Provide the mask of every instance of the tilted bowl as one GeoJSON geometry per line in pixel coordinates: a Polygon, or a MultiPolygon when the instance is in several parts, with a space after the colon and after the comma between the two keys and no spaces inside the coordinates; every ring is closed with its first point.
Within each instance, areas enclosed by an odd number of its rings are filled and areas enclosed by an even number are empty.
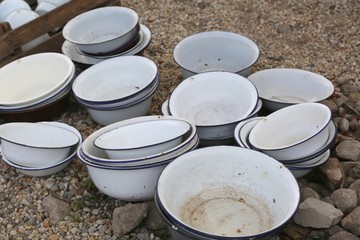
{"type": "Polygon", "coordinates": [[[331,110],[326,106],[319,103],[300,103],[279,110],[270,114],[261,120],[254,126],[249,134],[248,138],[250,146],[271,156],[278,160],[289,160],[303,158],[312,154],[321,148],[325,144],[329,137],[329,133],[328,126],[331,119],[331,110]]]}
{"type": "Polygon", "coordinates": [[[310,102],[319,102],[326,99],[332,95],[334,91],[334,86],[328,79],[318,74],[306,70],[287,68],[276,68],[272,69],[268,69],[256,72],[247,77],[256,87],[259,93],[259,96],[262,100],[265,108],[271,111],[275,111],[284,107],[299,103],[310,102]]]}
{"type": "Polygon", "coordinates": [[[29,167],[43,167],[58,163],[68,157],[71,149],[74,146],[80,141],[79,137],[73,132],[57,126],[47,125],[38,123],[20,122],[15,122],[13,123],[8,123],[0,125],[1,152],[6,159],[18,165],[29,167]]]}
{"type": "Polygon", "coordinates": [[[185,79],[195,74],[211,71],[225,71],[239,74],[246,77],[251,73],[251,68],[257,60],[260,54],[258,46],[250,39],[242,35],[233,32],[215,31],[196,33],[183,39],[174,48],[173,54],[175,62],[180,66],[183,77],[185,79]]]}

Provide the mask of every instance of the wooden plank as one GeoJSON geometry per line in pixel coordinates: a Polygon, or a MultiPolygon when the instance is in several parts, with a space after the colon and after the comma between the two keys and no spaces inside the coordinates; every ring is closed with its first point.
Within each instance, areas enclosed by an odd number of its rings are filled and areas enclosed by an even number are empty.
{"type": "Polygon", "coordinates": [[[59,26],[63,25],[68,21],[81,13],[97,7],[106,6],[115,1],[111,0],[93,0],[89,1],[79,0],[71,0],[71,1],[36,19],[13,30],[6,33],[0,37],[0,59],[3,59],[14,54],[15,51],[23,45],[40,36],[50,31],[59,26]]]}

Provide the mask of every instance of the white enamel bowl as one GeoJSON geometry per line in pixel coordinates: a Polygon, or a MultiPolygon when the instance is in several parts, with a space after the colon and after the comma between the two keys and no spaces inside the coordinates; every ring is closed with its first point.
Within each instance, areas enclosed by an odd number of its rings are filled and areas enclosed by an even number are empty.
{"type": "Polygon", "coordinates": [[[291,160],[306,157],[314,153],[325,144],[329,137],[329,133],[328,126],[331,119],[331,110],[326,106],[319,103],[301,103],[284,108],[272,113],[261,120],[253,127],[248,137],[250,146],[271,156],[278,160],[291,160]]]}
{"type": "Polygon", "coordinates": [[[155,63],[151,60],[145,57],[137,56],[121,56],[115,58],[109,59],[94,65],[82,72],[74,81],[72,88],[76,99],[82,106],[86,107],[90,115],[94,121],[102,125],[108,125],[123,120],[134,117],[143,116],[147,114],[150,108],[152,97],[160,83],[158,69],[155,63]]]}
{"type": "Polygon", "coordinates": [[[96,55],[107,54],[113,51],[120,51],[129,46],[136,37],[138,35],[140,27],[138,22],[139,18],[137,13],[133,10],[129,8],[116,6],[108,6],[88,11],[81,14],[70,20],[64,27],[62,33],[66,40],[75,44],[83,52],[91,54],[98,54],[96,55]]]}
{"type": "Polygon", "coordinates": [[[196,127],[192,124],[182,119],[170,116],[144,116],[129,119],[114,123],[105,127],[101,128],[93,133],[85,139],[81,146],[81,153],[88,161],[93,163],[102,165],[119,166],[135,166],[152,163],[151,164],[160,162],[169,159],[169,156],[173,157],[196,146],[198,142],[198,138],[196,132],[196,127]],[[176,121],[174,122],[182,121],[190,125],[190,128],[188,132],[182,136],[181,143],[171,148],[161,152],[141,157],[124,159],[110,159],[104,150],[99,148],[94,145],[94,141],[103,134],[112,130],[119,128],[128,126],[134,124],[138,124],[156,122],[160,121],[176,121]]]}
{"type": "Polygon", "coordinates": [[[7,16],[11,13],[18,10],[22,9],[31,10],[31,8],[27,2],[22,0],[2,0],[4,1],[0,2],[0,22],[4,22],[7,16]]]}
{"type": "MultiPolygon", "coordinates": [[[[325,144],[319,148],[316,152],[308,156],[299,159],[283,160],[279,161],[287,166],[291,165],[302,166],[306,166],[311,165],[318,161],[322,156],[325,152],[329,150],[335,139],[337,134],[337,130],[335,125],[333,121],[330,121],[327,127],[329,132],[329,136],[325,144]]],[[[266,117],[253,117],[255,118],[250,118],[240,122],[236,127],[234,133],[235,139],[238,145],[245,148],[251,148],[248,142],[248,138],[249,134],[254,126],[260,121],[266,117]]]]}
{"type": "Polygon", "coordinates": [[[9,161],[13,162],[14,164],[26,167],[41,167],[54,165],[65,159],[69,156],[71,148],[79,143],[80,139],[74,132],[68,130],[57,126],[36,123],[22,122],[16,122],[14,123],[8,123],[0,125],[1,151],[4,157],[9,161]]]}
{"type": "Polygon", "coordinates": [[[151,199],[153,198],[156,185],[159,176],[164,167],[177,157],[197,147],[198,141],[195,126],[191,125],[189,132],[183,136],[180,144],[163,152],[138,158],[126,159],[108,159],[105,151],[95,146],[94,141],[103,134],[113,129],[115,130],[119,128],[129,126],[129,124],[143,123],[148,121],[153,122],[182,121],[186,123],[186,121],[174,117],[156,116],[146,116],[126,120],[104,127],[96,131],[86,138],[78,150],[77,154],[79,158],[87,167],[91,178],[95,185],[100,191],[109,196],[115,198],[128,201],[135,201],[151,199]]]}
{"type": "Polygon", "coordinates": [[[74,73],[75,67],[71,60],[63,54],[55,53],[40,53],[38,54],[30,55],[11,62],[0,69],[0,103],[1,107],[19,107],[42,100],[64,88],[74,73]]]}
{"type": "Polygon", "coordinates": [[[183,136],[191,130],[191,125],[185,121],[181,120],[169,119],[168,120],[150,121],[146,121],[127,125],[116,128],[102,134],[94,140],[94,145],[97,147],[104,150],[111,159],[129,159],[150,156],[156,154],[158,154],[178,146],[182,141],[183,136]]]}
{"type": "Polygon", "coordinates": [[[242,35],[230,32],[214,31],[202,32],[186,37],[177,44],[174,49],[173,54],[175,62],[180,66],[183,77],[185,79],[195,74],[211,71],[224,71],[236,73],[246,77],[251,73],[251,68],[257,60],[260,54],[258,46],[250,39],[242,35]]]}
{"type": "Polygon", "coordinates": [[[188,229],[189,239],[246,239],[269,236],[277,232],[290,219],[297,209],[300,197],[298,184],[290,171],[283,165],[274,159],[262,153],[253,150],[231,146],[217,146],[198,149],[184,154],[172,161],[162,172],[159,178],[156,191],[158,204],[176,229],[179,227],[188,229]]]}
{"type": "MultiPolygon", "coordinates": [[[[34,11],[30,9],[20,9],[14,11],[7,15],[4,21],[9,23],[12,29],[15,29],[39,17],[39,14],[34,11]]],[[[31,41],[25,44],[21,47],[24,52],[28,51],[29,50],[42,43],[50,38],[50,36],[46,33],[31,41]]]]}
{"type": "Polygon", "coordinates": [[[79,140],[78,144],[71,148],[69,156],[62,160],[57,163],[47,165],[40,167],[28,167],[19,165],[12,162],[8,160],[3,156],[2,159],[5,163],[14,168],[25,175],[37,177],[42,177],[51,175],[56,173],[62,170],[67,166],[69,165],[71,161],[74,157],[77,149],[80,145],[82,141],[82,137],[79,131],[73,127],[68,125],[64,123],[56,122],[40,122],[40,124],[45,124],[62,128],[71,131],[78,136],[79,140]]]}
{"type": "Polygon", "coordinates": [[[334,86],[328,79],[318,74],[304,70],[287,68],[276,68],[272,69],[268,69],[256,72],[247,77],[256,87],[259,93],[259,97],[263,100],[264,107],[270,111],[275,111],[284,107],[295,104],[307,102],[319,102],[331,96],[334,91],[334,86]]]}
{"type": "Polygon", "coordinates": [[[257,91],[253,84],[245,78],[237,74],[225,72],[209,72],[195,75],[184,80],[174,89],[169,98],[169,111],[171,115],[183,118],[196,125],[198,133],[200,139],[212,140],[233,137],[233,132],[237,123],[250,116],[256,107],[258,99],[257,91]]]}
{"type": "Polygon", "coordinates": [[[88,68],[78,75],[73,84],[73,90],[77,99],[83,103],[90,105],[102,105],[112,107],[118,106],[117,102],[125,103],[128,99],[130,103],[144,92],[146,93],[155,81],[158,76],[158,69],[155,63],[151,60],[145,57],[139,56],[121,56],[103,61],[88,68]]]}

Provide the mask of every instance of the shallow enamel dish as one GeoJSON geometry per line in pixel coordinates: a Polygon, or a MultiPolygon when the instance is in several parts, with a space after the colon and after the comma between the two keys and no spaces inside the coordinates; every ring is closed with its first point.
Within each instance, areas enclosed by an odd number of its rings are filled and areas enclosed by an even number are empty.
{"type": "Polygon", "coordinates": [[[216,146],[214,147],[201,148],[184,154],[173,161],[164,169],[159,178],[157,188],[158,203],[166,214],[171,217],[174,226],[185,227],[197,235],[214,239],[247,239],[272,235],[289,221],[298,208],[300,195],[298,185],[292,173],[284,166],[273,158],[254,150],[232,146],[216,146]]]}
{"type": "Polygon", "coordinates": [[[136,11],[129,8],[116,6],[107,6],[84,12],[67,22],[64,27],[62,33],[66,40],[75,44],[83,52],[99,55],[126,48],[134,39],[138,35],[139,29],[139,17],[136,11]]]}
{"type": "MultiPolygon", "coordinates": [[[[94,159],[88,156],[83,152],[81,148],[79,149],[77,155],[81,158],[84,163],[88,163],[94,166],[112,168],[120,169],[135,168],[143,166],[144,167],[148,167],[162,163],[167,163],[171,161],[175,158],[187,152],[191,151],[195,149],[199,146],[199,138],[195,135],[193,139],[183,146],[172,151],[170,153],[159,156],[150,156],[141,160],[135,159],[135,161],[126,161],[132,159],[128,159],[124,161],[94,161],[94,159]]],[[[95,147],[96,146],[92,146],[88,149],[91,153],[95,153],[97,157],[98,156],[102,156],[106,157],[106,153],[102,150],[95,147]]]]}
{"type": "Polygon", "coordinates": [[[47,166],[58,163],[68,157],[69,154],[72,147],[78,144],[79,140],[78,136],[73,132],[66,129],[55,126],[41,124],[37,123],[19,122],[13,122],[0,125],[1,151],[4,157],[8,160],[18,165],[29,167],[40,167],[47,166]]]}
{"type": "Polygon", "coordinates": [[[231,32],[217,31],[211,31],[194,34],[183,39],[174,47],[173,55],[175,62],[180,66],[183,77],[185,79],[195,74],[211,71],[225,71],[239,74],[246,77],[251,73],[251,67],[257,60],[260,54],[258,46],[250,39],[242,35],[231,32]]]}
{"type": "Polygon", "coordinates": [[[184,80],[174,89],[169,98],[169,110],[172,115],[186,119],[196,125],[200,139],[219,139],[233,137],[233,132],[237,123],[243,119],[247,118],[252,113],[256,107],[258,96],[255,86],[245,78],[237,74],[226,72],[208,72],[195,75],[184,80]]]}
{"type": "MultiPolygon", "coordinates": [[[[93,65],[110,58],[101,58],[88,55],[86,55],[79,53],[76,49],[76,45],[70,42],[65,40],[62,46],[62,52],[72,60],[75,62],[84,64],[89,65],[93,65]]],[[[150,44],[152,35],[149,29],[149,28],[144,25],[140,24],[140,30],[143,34],[144,35],[143,39],[140,44],[136,44],[136,46],[132,48],[127,50],[123,53],[121,52],[115,55],[114,57],[121,56],[128,56],[135,55],[141,52],[142,51],[150,44]]]]}
{"type": "Polygon", "coordinates": [[[109,159],[106,154],[105,151],[94,147],[93,143],[96,138],[102,134],[112,129],[113,129],[130,124],[139,123],[145,121],[157,121],[162,119],[166,120],[169,119],[173,119],[187,121],[180,118],[175,117],[171,116],[159,116],[155,115],[153,116],[146,116],[134,118],[129,119],[118,122],[112,124],[102,128],[96,131],[87,137],[83,142],[81,146],[81,150],[87,158],[95,162],[103,164],[108,164],[112,165],[126,163],[130,163],[147,160],[156,159],[160,157],[169,157],[166,155],[173,154],[177,151],[181,151],[196,137],[197,137],[195,125],[190,123],[191,127],[188,134],[184,135],[184,139],[180,144],[175,147],[164,152],[140,158],[128,159],[118,159],[120,160],[113,159],[109,159]]]}
{"type": "Polygon", "coordinates": [[[172,120],[151,121],[146,121],[127,125],[116,128],[102,134],[94,140],[94,145],[99,148],[104,150],[111,159],[127,159],[148,156],[163,152],[173,148],[180,144],[184,135],[191,130],[191,125],[187,122],[180,120],[172,120]]]}
{"type": "Polygon", "coordinates": [[[74,81],[75,73],[75,65],[72,65],[72,70],[69,77],[63,85],[62,87],[61,87],[51,94],[41,99],[28,104],[23,104],[19,106],[4,106],[0,105],[0,112],[3,113],[8,113],[25,112],[32,111],[50,105],[55,102],[62,98],[66,95],[71,91],[71,86],[73,79],[74,81]]]}
{"type": "Polygon", "coordinates": [[[81,143],[82,141],[82,137],[79,131],[73,127],[63,123],[57,122],[38,122],[41,124],[46,124],[54,126],[57,126],[68,130],[71,131],[79,137],[79,143],[75,146],[72,148],[71,153],[67,158],[55,164],[41,167],[27,167],[19,165],[16,164],[8,160],[2,156],[2,159],[5,163],[14,168],[25,175],[37,177],[42,177],[51,175],[56,173],[62,170],[67,166],[68,166],[75,155],[78,147],[81,143]]]}
{"type": "Polygon", "coordinates": [[[331,110],[326,106],[319,103],[301,103],[284,108],[270,114],[256,124],[249,134],[249,143],[253,149],[257,149],[271,156],[280,161],[283,160],[291,160],[306,157],[314,153],[324,145],[328,139],[329,135],[328,126],[331,119],[331,110]]]}
{"type": "Polygon", "coordinates": [[[306,102],[319,102],[326,99],[332,95],[334,91],[334,85],[326,78],[318,74],[305,70],[286,68],[276,68],[272,69],[268,69],[256,72],[247,77],[256,87],[259,93],[259,97],[263,100],[265,108],[271,111],[275,111],[284,107],[295,104],[306,102]]]}
{"type": "Polygon", "coordinates": [[[110,109],[108,110],[123,108],[134,105],[135,104],[142,101],[150,96],[152,96],[158,88],[160,84],[159,73],[158,71],[157,74],[154,79],[150,84],[139,91],[135,93],[130,96],[119,99],[112,101],[97,102],[93,102],[87,101],[77,97],[78,96],[74,95],[75,99],[83,106],[88,108],[101,110],[105,110],[110,109]]]}
{"type": "Polygon", "coordinates": [[[63,54],[55,53],[40,53],[38,54],[30,55],[14,61],[6,65],[0,69],[0,106],[20,107],[26,104],[30,104],[48,97],[55,93],[62,88],[71,76],[75,68],[71,60],[63,54]]]}
{"type": "Polygon", "coordinates": [[[114,103],[128,99],[133,99],[140,93],[148,88],[158,77],[158,69],[156,64],[148,58],[139,56],[121,56],[115,58],[109,59],[90,67],[78,75],[78,76],[74,81],[72,88],[74,93],[78,99],[89,104],[109,104],[114,103]],[[102,81],[98,81],[101,77],[102,81]]]}

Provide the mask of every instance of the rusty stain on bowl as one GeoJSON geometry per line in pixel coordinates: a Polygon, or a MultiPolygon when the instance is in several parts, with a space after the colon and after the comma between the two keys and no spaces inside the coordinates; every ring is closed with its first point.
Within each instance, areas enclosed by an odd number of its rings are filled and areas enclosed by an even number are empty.
{"type": "Polygon", "coordinates": [[[215,188],[209,187],[204,190],[195,196],[191,197],[182,207],[180,213],[180,218],[183,222],[200,231],[220,236],[235,237],[256,234],[267,230],[271,228],[274,221],[270,210],[270,206],[267,206],[264,200],[262,200],[261,196],[257,196],[249,191],[245,192],[238,188],[227,186],[228,187],[215,188]]]}

